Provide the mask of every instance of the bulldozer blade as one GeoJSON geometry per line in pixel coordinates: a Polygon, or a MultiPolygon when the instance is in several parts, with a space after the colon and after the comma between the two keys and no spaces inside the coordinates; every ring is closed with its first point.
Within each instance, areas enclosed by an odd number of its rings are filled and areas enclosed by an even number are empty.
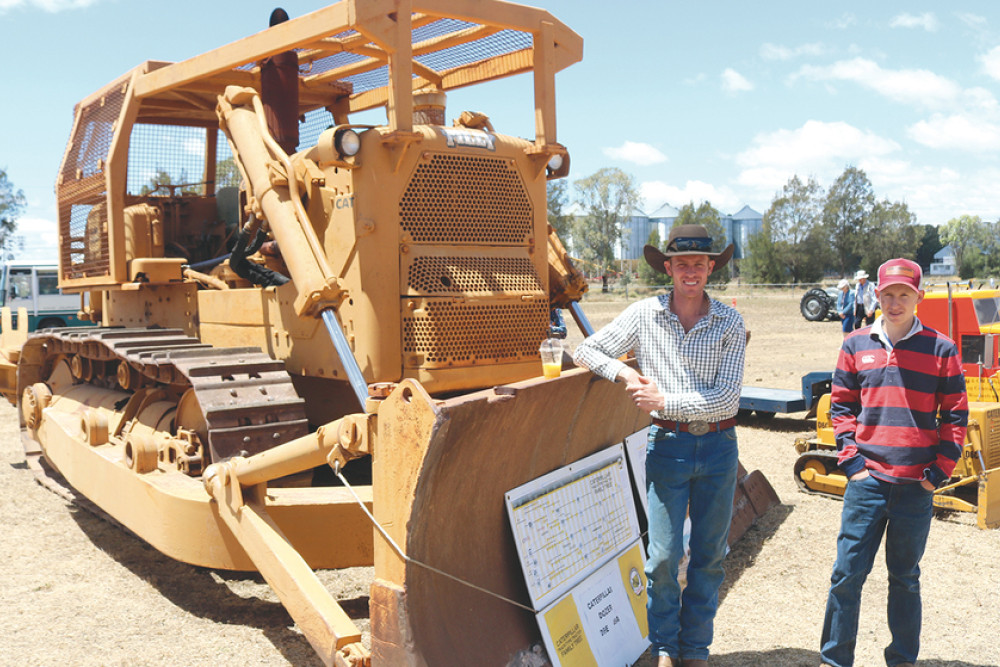
{"type": "Polygon", "coordinates": [[[780,500],[772,486],[763,474],[759,470],[748,473],[740,463],[738,473],[737,486],[734,496],[733,517],[730,527],[728,542],[730,547],[740,540],[759,518],[766,514],[770,509],[780,504],[780,500]]]}
{"type": "MultiPolygon", "coordinates": [[[[377,444],[373,449],[374,506],[376,519],[406,555],[405,560],[380,536],[376,536],[374,582],[371,597],[372,661],[376,665],[511,664],[540,644],[540,635],[528,595],[503,501],[505,492],[618,442],[649,424],[649,415],[637,410],[626,391],[580,368],[549,380],[538,378],[441,401],[432,400],[416,382],[403,381],[378,408],[377,444]]],[[[773,497],[753,474],[740,485],[746,505],[756,513],[771,505],[773,497]]]]}
{"type": "Polygon", "coordinates": [[[990,529],[1000,527],[1000,468],[996,468],[980,474],[978,494],[977,525],[983,529],[990,529]]]}

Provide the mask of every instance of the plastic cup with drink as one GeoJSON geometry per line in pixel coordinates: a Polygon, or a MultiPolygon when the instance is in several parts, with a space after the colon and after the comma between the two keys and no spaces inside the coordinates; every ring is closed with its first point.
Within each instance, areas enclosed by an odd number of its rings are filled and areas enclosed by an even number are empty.
{"type": "Polygon", "coordinates": [[[543,374],[545,378],[554,378],[560,376],[562,366],[563,344],[562,340],[554,338],[548,338],[542,342],[539,349],[542,362],[543,374]]]}

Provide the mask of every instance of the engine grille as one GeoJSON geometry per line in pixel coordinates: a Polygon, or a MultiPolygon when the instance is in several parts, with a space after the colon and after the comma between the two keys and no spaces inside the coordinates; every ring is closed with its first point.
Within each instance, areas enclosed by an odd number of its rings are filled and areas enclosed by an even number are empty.
{"type": "Polygon", "coordinates": [[[407,282],[411,292],[426,294],[479,294],[541,292],[543,288],[536,274],[531,260],[526,257],[458,257],[425,256],[415,258],[408,271],[407,282]]]}
{"type": "Polygon", "coordinates": [[[981,426],[983,438],[983,452],[984,462],[988,470],[1000,467],[1000,408],[991,408],[983,411],[983,422],[981,426]]]}
{"type": "Polygon", "coordinates": [[[453,364],[466,365],[476,361],[510,361],[537,356],[539,342],[545,338],[549,319],[547,301],[521,303],[471,304],[432,300],[426,302],[423,309],[413,312],[403,311],[403,347],[407,366],[437,366],[453,364]]]}
{"type": "Polygon", "coordinates": [[[531,202],[520,176],[507,158],[435,154],[417,167],[400,201],[399,210],[401,228],[416,243],[523,245],[531,239],[533,216],[531,202]]]}

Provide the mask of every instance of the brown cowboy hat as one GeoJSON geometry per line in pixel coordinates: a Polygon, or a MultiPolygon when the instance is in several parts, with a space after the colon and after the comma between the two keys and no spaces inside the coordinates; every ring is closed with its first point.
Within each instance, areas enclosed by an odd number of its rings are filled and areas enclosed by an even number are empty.
{"type": "Polygon", "coordinates": [[[713,272],[717,271],[726,265],[732,257],[735,245],[731,244],[722,251],[717,253],[711,251],[712,240],[704,226],[691,224],[675,226],[671,229],[668,239],[665,253],[652,245],[644,245],[644,257],[653,269],[661,273],[665,273],[664,264],[670,257],[682,255],[706,255],[715,262],[713,272]]]}

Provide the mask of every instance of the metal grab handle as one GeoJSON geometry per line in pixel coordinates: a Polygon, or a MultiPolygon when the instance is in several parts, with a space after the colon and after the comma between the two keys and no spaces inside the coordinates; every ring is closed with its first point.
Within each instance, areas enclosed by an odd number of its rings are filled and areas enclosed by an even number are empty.
{"type": "Polygon", "coordinates": [[[322,310],[322,318],[340,360],[347,374],[352,388],[357,397],[362,410],[364,411],[368,396],[368,387],[361,370],[355,358],[333,309],[322,310]]]}

